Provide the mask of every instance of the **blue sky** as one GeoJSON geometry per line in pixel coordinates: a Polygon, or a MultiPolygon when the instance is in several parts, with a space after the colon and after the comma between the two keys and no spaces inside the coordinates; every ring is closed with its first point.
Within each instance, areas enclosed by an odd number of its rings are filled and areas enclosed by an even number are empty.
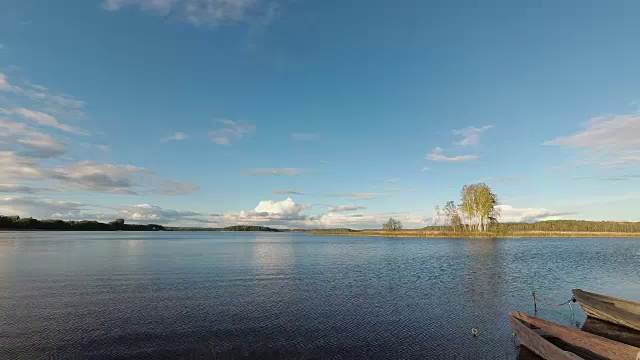
{"type": "Polygon", "coordinates": [[[564,218],[640,221],[637,209],[640,154],[640,105],[638,17],[640,5],[633,1],[522,1],[444,1],[400,2],[396,1],[134,0],[58,1],[8,0],[0,8],[0,213],[49,218],[110,220],[121,216],[132,222],[153,222],[182,225],[216,226],[240,223],[298,227],[374,227],[392,215],[411,227],[430,225],[434,205],[458,199],[461,186],[484,180],[501,198],[502,221],[529,221],[564,218]]]}

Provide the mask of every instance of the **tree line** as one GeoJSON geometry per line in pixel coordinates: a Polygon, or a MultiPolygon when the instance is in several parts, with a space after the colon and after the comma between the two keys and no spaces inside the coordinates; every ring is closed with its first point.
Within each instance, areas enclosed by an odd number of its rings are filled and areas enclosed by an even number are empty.
{"type": "Polygon", "coordinates": [[[39,220],[32,218],[21,218],[18,216],[0,216],[0,229],[25,230],[53,230],[76,231],[160,231],[167,230],[162,225],[150,224],[143,225],[141,224],[125,224],[124,219],[117,219],[109,223],[103,223],[96,221],[74,221],[52,220],[39,220]]]}

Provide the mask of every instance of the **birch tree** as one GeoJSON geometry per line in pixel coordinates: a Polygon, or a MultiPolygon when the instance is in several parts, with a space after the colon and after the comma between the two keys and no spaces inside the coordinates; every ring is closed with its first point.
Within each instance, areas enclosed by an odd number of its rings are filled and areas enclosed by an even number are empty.
{"type": "Polygon", "coordinates": [[[461,192],[461,198],[462,202],[460,208],[469,228],[474,228],[478,231],[487,231],[489,223],[497,221],[500,214],[496,205],[498,205],[498,197],[491,191],[490,187],[483,183],[479,183],[464,186],[461,192]]]}

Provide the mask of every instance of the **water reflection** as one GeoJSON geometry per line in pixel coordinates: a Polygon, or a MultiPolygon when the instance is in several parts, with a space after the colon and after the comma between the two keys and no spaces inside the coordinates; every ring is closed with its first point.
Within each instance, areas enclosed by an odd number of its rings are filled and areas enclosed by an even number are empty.
{"type": "Polygon", "coordinates": [[[294,249],[292,243],[288,241],[274,241],[273,237],[263,235],[256,233],[252,248],[253,262],[258,268],[261,275],[272,276],[282,275],[289,272],[293,264],[294,258],[294,249]]]}

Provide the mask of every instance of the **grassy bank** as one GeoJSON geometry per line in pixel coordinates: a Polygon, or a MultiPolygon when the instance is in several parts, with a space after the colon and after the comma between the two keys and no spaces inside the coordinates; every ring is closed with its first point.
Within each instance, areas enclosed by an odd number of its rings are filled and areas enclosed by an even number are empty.
{"type": "Polygon", "coordinates": [[[442,226],[430,226],[420,229],[384,230],[371,229],[365,230],[336,229],[324,230],[319,229],[309,232],[318,235],[382,236],[387,237],[448,238],[497,238],[520,237],[552,238],[561,237],[567,238],[576,237],[596,237],[600,238],[615,237],[640,238],[640,222],[591,221],[577,220],[549,220],[532,223],[501,223],[491,224],[487,232],[469,231],[462,227],[442,226]]]}
{"type": "Polygon", "coordinates": [[[538,238],[609,238],[613,237],[636,238],[640,238],[640,233],[634,232],[596,232],[574,231],[535,231],[489,232],[449,231],[435,231],[418,229],[420,230],[400,230],[394,231],[372,230],[365,230],[359,231],[355,230],[347,231],[315,230],[307,233],[318,235],[360,236],[398,237],[415,238],[517,238],[521,237],[538,238]]]}

